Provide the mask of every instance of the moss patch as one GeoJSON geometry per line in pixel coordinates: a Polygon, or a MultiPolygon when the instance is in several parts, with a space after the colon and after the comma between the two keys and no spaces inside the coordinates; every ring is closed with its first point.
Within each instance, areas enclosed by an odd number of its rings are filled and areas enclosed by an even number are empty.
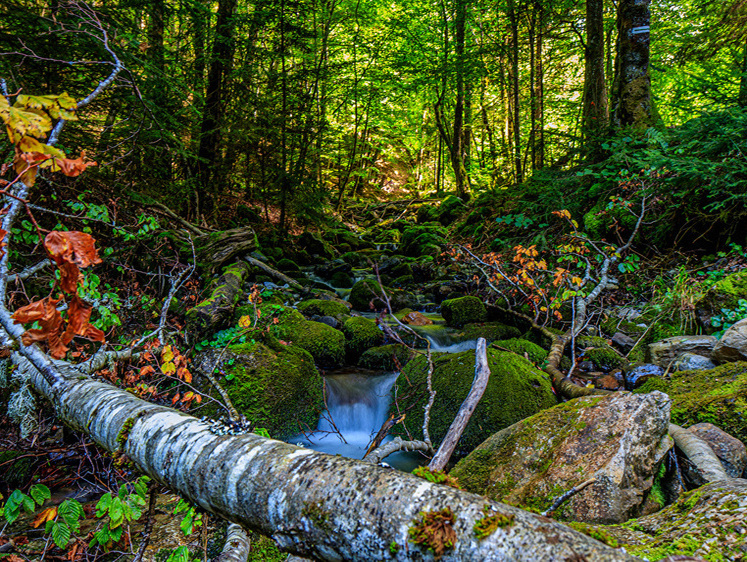
{"type": "Polygon", "coordinates": [[[271,332],[273,336],[302,348],[310,353],[319,367],[327,369],[339,366],[343,363],[345,348],[345,337],[341,332],[323,323],[306,320],[297,310],[285,309],[278,317],[278,323],[271,326],[271,332]]]}
{"type": "Polygon", "coordinates": [[[322,394],[322,379],[314,364],[313,358],[306,350],[293,346],[279,346],[275,350],[260,342],[230,346],[225,353],[224,371],[234,379],[225,382],[224,386],[237,410],[259,427],[265,427],[273,438],[286,439],[298,433],[300,428],[315,427],[319,414],[324,408],[322,394]]]}
{"type": "Polygon", "coordinates": [[[670,381],[659,378],[649,379],[635,393],[645,393],[657,390],[667,393],[672,399],[672,422],[685,427],[702,422],[712,423],[743,442],[747,442],[747,362],[726,363],[714,369],[699,371],[683,371],[670,373],[670,381]]]}
{"type": "MultiPolygon", "coordinates": [[[[466,455],[492,434],[557,403],[549,382],[545,376],[527,360],[512,353],[489,348],[487,352],[491,374],[486,391],[471,418],[455,450],[455,460],[466,455]]],[[[470,389],[474,378],[475,355],[473,351],[452,354],[434,354],[433,387],[437,394],[431,413],[430,434],[435,444],[439,444],[470,389]]],[[[427,362],[425,357],[421,356],[407,364],[398,380],[398,396],[406,397],[399,406],[408,412],[404,424],[417,439],[422,435],[423,407],[427,400],[426,380],[427,374],[427,362]]],[[[405,433],[398,425],[394,432],[405,433]]]]}
{"type": "Polygon", "coordinates": [[[538,345],[525,339],[519,338],[513,338],[509,339],[503,339],[494,341],[492,346],[498,349],[502,348],[517,354],[522,357],[524,357],[536,365],[542,364],[547,357],[548,352],[538,345]]]}
{"type": "Polygon", "coordinates": [[[441,313],[448,326],[457,327],[461,327],[467,324],[479,322],[485,322],[487,319],[487,311],[483,303],[479,298],[472,296],[467,296],[443,301],[441,308],[441,313]]]}
{"type": "Polygon", "coordinates": [[[389,371],[395,371],[400,370],[415,356],[415,352],[408,347],[402,344],[390,344],[371,348],[366,350],[361,356],[358,365],[365,368],[372,369],[377,369],[389,371]]]}
{"type": "Polygon", "coordinates": [[[303,315],[308,317],[313,315],[324,316],[330,316],[338,319],[349,314],[349,308],[344,302],[335,300],[312,299],[299,303],[297,308],[303,315]]]}
{"type": "Polygon", "coordinates": [[[460,331],[461,336],[460,339],[471,340],[483,337],[489,342],[519,337],[522,333],[518,328],[497,322],[486,322],[484,323],[474,323],[466,324],[460,331]]]}
{"type": "Polygon", "coordinates": [[[349,319],[343,324],[342,331],[345,337],[345,344],[346,356],[349,362],[356,363],[364,352],[370,348],[380,346],[384,341],[384,335],[375,322],[369,319],[361,317],[354,317],[349,319]]]}

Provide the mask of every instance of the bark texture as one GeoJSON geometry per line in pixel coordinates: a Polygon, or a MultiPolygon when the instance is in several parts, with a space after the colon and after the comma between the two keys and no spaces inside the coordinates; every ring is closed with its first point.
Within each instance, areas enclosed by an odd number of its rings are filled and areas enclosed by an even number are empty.
{"type": "Polygon", "coordinates": [[[421,512],[433,512],[450,508],[454,514],[455,544],[440,558],[445,561],[540,560],[570,560],[623,561],[636,559],[549,519],[403,473],[362,462],[328,455],[250,434],[235,437],[213,435],[207,425],[186,414],[141,400],[124,391],[91,379],[62,363],[50,368],[61,372],[53,390],[43,375],[19,354],[13,356],[21,369],[27,369],[35,387],[55,404],[59,417],[76,430],[84,431],[107,450],[126,455],[142,472],[210,512],[242,526],[273,537],[283,550],[322,560],[434,560],[434,555],[426,546],[410,543],[410,531],[422,519],[421,512]],[[511,522],[480,541],[472,528],[487,515],[505,516],[511,522]]]}

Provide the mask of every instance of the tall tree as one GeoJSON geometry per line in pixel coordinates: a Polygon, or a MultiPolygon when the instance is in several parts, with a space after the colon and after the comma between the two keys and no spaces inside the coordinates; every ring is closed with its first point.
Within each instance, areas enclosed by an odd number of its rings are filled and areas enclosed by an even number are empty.
{"type": "Polygon", "coordinates": [[[649,63],[650,53],[650,0],[619,0],[617,12],[617,28],[618,34],[616,62],[612,96],[613,104],[613,121],[616,126],[632,126],[636,128],[645,128],[653,124],[653,111],[651,95],[651,83],[649,63]]]}
{"type": "Polygon", "coordinates": [[[603,10],[604,6],[603,0],[586,0],[586,33],[585,56],[585,71],[583,105],[583,132],[588,145],[593,145],[594,141],[606,130],[609,124],[609,117],[607,93],[605,74],[605,51],[603,10]]]}

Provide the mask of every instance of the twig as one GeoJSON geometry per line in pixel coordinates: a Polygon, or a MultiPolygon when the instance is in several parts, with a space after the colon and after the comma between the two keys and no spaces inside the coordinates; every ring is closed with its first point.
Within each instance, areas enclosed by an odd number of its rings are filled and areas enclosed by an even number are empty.
{"type": "Polygon", "coordinates": [[[143,539],[132,562],[140,562],[149,543],[154,522],[156,502],[158,495],[158,485],[152,480],[149,487],[149,505],[145,525],[143,532],[143,539]]]}
{"type": "Polygon", "coordinates": [[[547,517],[556,510],[566,501],[581,491],[586,487],[596,482],[596,478],[592,478],[585,481],[568,491],[563,494],[555,500],[548,510],[544,511],[541,515],[547,517]]]}

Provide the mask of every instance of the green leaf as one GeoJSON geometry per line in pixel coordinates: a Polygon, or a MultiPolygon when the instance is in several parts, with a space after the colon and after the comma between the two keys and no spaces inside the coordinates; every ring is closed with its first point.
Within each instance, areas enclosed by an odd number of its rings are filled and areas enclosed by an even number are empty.
{"type": "Polygon", "coordinates": [[[83,517],[84,513],[82,506],[77,500],[71,499],[65,499],[58,509],[58,515],[77,533],[80,524],[79,519],[83,517]]]}
{"type": "Polygon", "coordinates": [[[114,498],[109,508],[110,528],[113,529],[119,526],[123,523],[124,518],[124,514],[122,502],[119,498],[114,498]]]}
{"type": "Polygon", "coordinates": [[[48,487],[42,484],[36,484],[31,487],[29,492],[31,496],[38,505],[42,505],[44,501],[51,498],[51,493],[48,487]]]}
{"type": "Polygon", "coordinates": [[[100,518],[107,514],[112,501],[112,497],[110,493],[105,493],[100,499],[96,506],[96,517],[100,518]]]}
{"type": "Polygon", "coordinates": [[[53,540],[58,547],[64,549],[68,544],[70,540],[71,536],[71,531],[69,526],[65,523],[60,521],[56,521],[52,527],[51,531],[51,535],[53,540]]]}

